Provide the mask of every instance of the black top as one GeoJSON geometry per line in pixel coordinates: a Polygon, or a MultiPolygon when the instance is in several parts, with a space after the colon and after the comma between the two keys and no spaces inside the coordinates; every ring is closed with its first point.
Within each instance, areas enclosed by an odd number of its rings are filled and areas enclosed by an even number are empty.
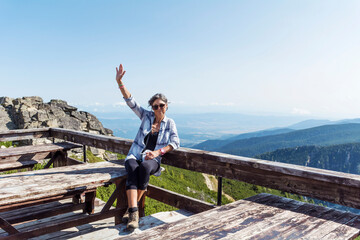
{"type": "Polygon", "coordinates": [[[149,150],[154,151],[154,149],[155,149],[158,136],[159,132],[156,132],[152,133],[151,130],[145,137],[144,141],[146,145],[145,148],[145,150],[149,150]]]}

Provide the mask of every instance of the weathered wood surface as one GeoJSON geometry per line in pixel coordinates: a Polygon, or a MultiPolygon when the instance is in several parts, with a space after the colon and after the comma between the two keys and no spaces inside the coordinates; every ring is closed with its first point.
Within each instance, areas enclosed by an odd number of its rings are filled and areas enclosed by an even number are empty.
{"type": "MultiPolygon", "coordinates": [[[[17,147],[0,149],[0,163],[2,159],[7,159],[11,157],[19,157],[29,155],[34,155],[38,153],[47,153],[54,152],[62,150],[70,150],[70,149],[82,147],[82,145],[66,142],[62,142],[58,143],[54,143],[38,145],[33,145],[17,147]]],[[[39,159],[35,157],[34,157],[34,159],[39,159]]]]}
{"type": "Polygon", "coordinates": [[[360,231],[360,216],[353,214],[319,206],[300,202],[293,200],[267,194],[259,194],[259,195],[194,215],[182,220],[172,223],[163,225],[144,231],[141,233],[119,238],[117,239],[227,239],[332,239],[351,239],[357,236],[360,231]]]}
{"type": "MultiPolygon", "coordinates": [[[[36,163],[40,163],[45,159],[52,157],[52,154],[59,151],[64,152],[71,149],[76,148],[82,147],[81,145],[67,142],[62,142],[60,143],[54,143],[39,145],[35,145],[25,146],[10,148],[0,149],[0,171],[3,171],[16,169],[34,166],[36,163]]],[[[66,164],[65,158],[63,163],[66,164]]]]}
{"type": "Polygon", "coordinates": [[[50,128],[50,136],[56,138],[63,139],[63,140],[81,144],[88,146],[99,148],[114,152],[123,154],[127,154],[130,148],[133,141],[132,140],[115,137],[100,135],[93,134],[85,132],[78,131],[66,129],[56,128],[50,128]]]}
{"type": "Polygon", "coordinates": [[[50,134],[49,133],[50,128],[37,128],[35,129],[28,129],[14,130],[4,131],[0,132],[0,142],[7,141],[14,141],[25,140],[29,139],[40,138],[49,137],[50,134]]]}
{"type": "Polygon", "coordinates": [[[164,155],[162,162],[169,165],[194,171],[201,172],[231,179],[242,181],[288,192],[316,198],[327,201],[355,208],[360,208],[360,200],[359,196],[360,184],[360,176],[352,174],[288,164],[244,157],[214,152],[209,152],[198,150],[181,148],[177,150],[164,155]]]}
{"type": "Polygon", "coordinates": [[[0,209],[5,208],[13,204],[60,195],[79,190],[93,189],[107,182],[114,182],[120,179],[125,178],[127,174],[124,166],[108,162],[101,162],[97,163],[92,163],[55,168],[29,172],[16,173],[5,175],[0,175],[0,209]]]}

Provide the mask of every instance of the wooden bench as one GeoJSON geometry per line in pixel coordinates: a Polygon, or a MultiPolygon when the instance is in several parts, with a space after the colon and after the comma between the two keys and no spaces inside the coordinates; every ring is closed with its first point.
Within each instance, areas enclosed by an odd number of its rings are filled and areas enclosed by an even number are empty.
{"type": "Polygon", "coordinates": [[[23,168],[29,168],[34,166],[35,164],[43,162],[46,159],[50,158],[50,160],[44,168],[48,168],[53,162],[55,167],[67,165],[66,161],[67,157],[67,151],[71,149],[82,147],[82,145],[66,142],[61,142],[59,143],[54,143],[38,145],[33,145],[25,146],[10,148],[0,149],[0,171],[5,171],[23,168]]]}
{"type": "Polygon", "coordinates": [[[8,234],[7,236],[0,236],[3,239],[24,239],[64,229],[115,216],[115,222],[120,223],[120,217],[125,212],[127,207],[125,191],[126,171],[123,165],[116,164],[109,162],[102,162],[98,163],[89,163],[71,166],[47,169],[29,172],[16,173],[5,175],[0,175],[0,212],[4,212],[22,207],[45,203],[85,193],[85,202],[75,202],[71,205],[58,206],[51,211],[22,215],[15,217],[13,215],[6,219],[6,213],[2,213],[0,220],[0,227],[5,230],[8,234]],[[59,222],[49,223],[43,226],[33,229],[28,229],[24,232],[20,232],[12,225],[21,222],[56,215],[75,210],[83,208],[83,212],[88,214],[82,214],[70,220],[69,219],[59,222]],[[95,194],[96,187],[107,185],[110,183],[115,183],[117,187],[100,213],[93,214],[95,194]],[[117,209],[110,209],[116,198],[117,200],[117,209]]]}
{"type": "Polygon", "coordinates": [[[354,214],[320,206],[297,201],[268,194],[260,194],[255,196],[200,213],[175,222],[161,225],[141,232],[118,238],[119,239],[135,240],[146,239],[230,239],[311,239],[317,240],[324,239],[352,239],[359,235],[360,227],[360,216],[354,214]]]}

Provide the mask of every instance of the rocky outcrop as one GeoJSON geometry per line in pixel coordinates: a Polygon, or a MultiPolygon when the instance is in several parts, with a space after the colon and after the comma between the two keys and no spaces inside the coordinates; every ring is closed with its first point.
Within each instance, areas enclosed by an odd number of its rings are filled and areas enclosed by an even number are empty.
{"type": "Polygon", "coordinates": [[[26,97],[13,99],[8,97],[0,97],[0,130],[23,129],[49,127],[57,127],[83,131],[97,134],[108,135],[112,135],[112,130],[104,128],[100,121],[93,115],[87,112],[80,111],[75,107],[68,105],[66,101],[60,100],[52,100],[48,103],[44,103],[41,97],[36,96],[32,97],[26,97]]]}
{"type": "MultiPolygon", "coordinates": [[[[68,105],[66,101],[60,100],[52,100],[48,103],[44,103],[42,98],[37,96],[25,97],[13,99],[8,97],[0,97],[0,131],[16,129],[42,128],[45,127],[56,127],[70,129],[104,135],[108,135],[112,136],[113,132],[109,129],[103,127],[102,123],[93,115],[84,111],[80,111],[75,107],[68,105]]],[[[105,158],[110,158],[106,155],[104,150],[98,149],[95,155],[105,158]]]]}

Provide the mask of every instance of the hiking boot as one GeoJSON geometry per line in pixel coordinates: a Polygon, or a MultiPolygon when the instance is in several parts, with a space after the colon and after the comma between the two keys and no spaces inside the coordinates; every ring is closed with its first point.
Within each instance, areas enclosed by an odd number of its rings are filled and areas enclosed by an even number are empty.
{"type": "Polygon", "coordinates": [[[127,229],[132,230],[133,230],[139,227],[139,213],[138,211],[134,211],[136,212],[129,213],[129,217],[127,227],[127,229]]]}
{"type": "Polygon", "coordinates": [[[122,218],[123,223],[128,223],[129,215],[129,210],[128,208],[122,218]]]}

